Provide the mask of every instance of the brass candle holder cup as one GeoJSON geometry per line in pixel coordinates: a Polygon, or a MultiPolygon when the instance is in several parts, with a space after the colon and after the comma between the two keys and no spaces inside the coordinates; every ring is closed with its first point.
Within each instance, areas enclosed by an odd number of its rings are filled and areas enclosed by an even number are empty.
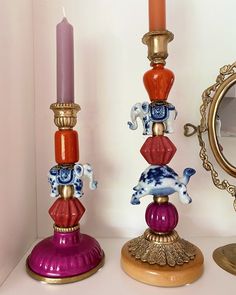
{"type": "Polygon", "coordinates": [[[165,60],[168,56],[168,43],[172,41],[174,38],[174,36],[172,32],[165,30],[167,31],[151,31],[147,33],[143,36],[142,41],[148,48],[148,59],[154,64],[166,64],[165,60]]]}

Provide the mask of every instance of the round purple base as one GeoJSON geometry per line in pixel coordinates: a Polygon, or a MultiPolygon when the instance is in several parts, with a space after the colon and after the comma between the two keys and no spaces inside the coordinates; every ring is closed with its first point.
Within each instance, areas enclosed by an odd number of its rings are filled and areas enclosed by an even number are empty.
{"type": "Polygon", "coordinates": [[[31,272],[35,273],[36,275],[48,278],[58,279],[78,276],[91,271],[91,270],[97,268],[104,258],[104,254],[98,242],[93,238],[85,234],[81,234],[79,230],[67,233],[54,232],[54,235],[43,240],[36,245],[33,249],[27,260],[27,266],[31,272]]]}

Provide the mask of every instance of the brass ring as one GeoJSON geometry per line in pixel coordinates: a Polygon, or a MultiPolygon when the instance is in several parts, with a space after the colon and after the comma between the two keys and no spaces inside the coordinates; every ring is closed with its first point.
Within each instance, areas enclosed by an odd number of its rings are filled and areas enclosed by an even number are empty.
{"type": "Polygon", "coordinates": [[[73,227],[63,228],[64,227],[59,227],[55,224],[54,223],[53,227],[56,232],[60,232],[65,233],[72,232],[77,230],[81,227],[80,226],[79,224],[73,227]]]}

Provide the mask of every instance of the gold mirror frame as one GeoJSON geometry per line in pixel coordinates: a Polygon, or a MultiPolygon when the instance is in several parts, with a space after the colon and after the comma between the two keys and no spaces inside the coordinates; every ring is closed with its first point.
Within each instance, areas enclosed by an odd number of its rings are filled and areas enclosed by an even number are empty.
{"type": "Polygon", "coordinates": [[[220,150],[217,138],[216,129],[216,115],[220,104],[225,94],[232,85],[236,83],[236,73],[234,73],[223,81],[218,87],[213,96],[212,101],[209,107],[208,124],[208,133],[210,145],[213,153],[219,165],[229,174],[234,177],[236,177],[236,167],[235,167],[230,163],[229,163],[220,150]]]}
{"type": "Polygon", "coordinates": [[[205,90],[202,95],[202,104],[200,107],[200,112],[201,116],[200,125],[196,126],[190,123],[184,124],[184,135],[188,137],[193,135],[193,134],[197,133],[200,147],[199,155],[203,163],[204,170],[210,171],[213,183],[218,189],[225,190],[235,199],[233,204],[236,212],[236,186],[232,185],[226,180],[220,180],[218,173],[215,169],[213,165],[209,160],[207,153],[206,145],[203,139],[203,135],[207,130],[211,148],[214,156],[220,166],[228,173],[232,176],[236,177],[236,168],[225,159],[219,148],[219,144],[218,144],[215,126],[215,121],[217,110],[222,99],[227,90],[236,82],[236,62],[231,65],[226,65],[220,69],[220,72],[216,79],[216,82],[205,90]]]}
{"type": "MultiPolygon", "coordinates": [[[[226,65],[220,69],[220,72],[216,79],[216,82],[205,90],[202,95],[202,104],[200,107],[201,120],[200,125],[196,126],[190,123],[184,124],[184,135],[189,137],[197,133],[200,147],[199,155],[203,163],[203,167],[208,171],[210,171],[213,183],[218,189],[225,190],[234,198],[233,204],[236,212],[236,186],[232,185],[226,180],[220,180],[218,174],[213,165],[209,160],[207,153],[206,145],[203,139],[203,135],[207,130],[211,149],[216,160],[221,167],[229,174],[234,177],[236,177],[236,167],[235,167],[227,161],[220,150],[219,144],[217,139],[215,123],[216,116],[219,105],[226,92],[236,81],[236,62],[231,65],[226,65]]],[[[213,259],[221,268],[230,273],[236,275],[236,244],[234,243],[217,248],[213,253],[213,259]]]]}

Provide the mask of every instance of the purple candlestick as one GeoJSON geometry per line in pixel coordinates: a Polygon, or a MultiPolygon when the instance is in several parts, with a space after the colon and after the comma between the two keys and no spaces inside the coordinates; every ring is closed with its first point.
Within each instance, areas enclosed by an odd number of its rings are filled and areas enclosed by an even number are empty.
{"type": "Polygon", "coordinates": [[[72,25],[68,22],[65,16],[62,21],[57,25],[56,30],[57,55],[57,103],[74,103],[74,63],[73,40],[73,29],[72,25]]]}

